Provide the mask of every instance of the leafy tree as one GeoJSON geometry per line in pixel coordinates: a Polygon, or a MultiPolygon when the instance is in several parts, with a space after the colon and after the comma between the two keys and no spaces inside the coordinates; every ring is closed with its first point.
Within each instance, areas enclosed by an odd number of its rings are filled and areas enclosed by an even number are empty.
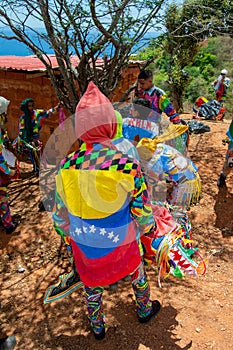
{"type": "Polygon", "coordinates": [[[126,66],[130,56],[134,51],[140,49],[139,43],[151,28],[156,32],[161,27],[159,14],[166,0],[149,0],[145,1],[133,0],[109,0],[104,2],[100,0],[80,0],[76,1],[66,0],[0,0],[0,23],[11,29],[13,35],[7,35],[3,29],[0,33],[0,37],[10,40],[15,39],[23,43],[42,61],[46,68],[56,93],[59,100],[63,100],[67,109],[73,114],[80,97],[77,93],[77,84],[78,84],[81,96],[85,91],[89,80],[93,80],[108,97],[115,88],[121,76],[122,68],[126,66]],[[60,76],[56,75],[53,69],[49,58],[43,46],[44,41],[53,48],[59,67],[60,76]],[[29,24],[33,18],[37,24],[39,20],[44,31],[33,27],[29,24]],[[74,66],[71,59],[72,55],[77,55],[79,62],[74,66]],[[98,65],[100,56],[104,61],[103,65],[98,65]]]}
{"type": "MultiPolygon", "coordinates": [[[[184,97],[184,101],[187,102],[189,101],[193,103],[197,97],[201,95],[205,96],[208,100],[215,98],[215,93],[212,84],[223,68],[228,69],[228,75],[231,79],[231,84],[233,84],[233,77],[232,54],[233,38],[226,36],[217,36],[219,37],[210,38],[202,43],[199,50],[192,63],[188,66],[186,68],[189,73],[190,77],[190,81],[185,90],[184,97]]],[[[227,95],[227,100],[226,104],[228,116],[232,117],[232,96],[231,92],[233,87],[229,87],[227,95]]]]}
{"type": "MultiPolygon", "coordinates": [[[[150,56],[154,53],[154,62],[151,66],[155,74],[154,80],[156,84],[160,84],[160,87],[168,91],[175,106],[178,111],[183,111],[183,99],[194,97],[191,91],[195,92],[195,89],[189,87],[193,80],[193,74],[201,74],[203,81],[203,86],[206,86],[205,81],[209,84],[215,71],[214,67],[217,66],[216,57],[216,52],[208,52],[202,51],[202,44],[207,39],[218,35],[222,35],[222,39],[226,41],[226,34],[229,41],[229,36],[233,34],[233,16],[233,6],[232,1],[224,0],[221,2],[214,0],[186,0],[183,2],[172,2],[165,12],[165,31],[160,37],[153,41],[149,50],[150,56]],[[190,67],[194,63],[195,66],[200,67],[191,72],[190,67]]],[[[211,89],[206,88],[204,92],[210,95],[211,89]]],[[[145,49],[142,56],[146,57],[147,49],[145,49]]],[[[222,54],[224,60],[226,52],[222,54]]]]}

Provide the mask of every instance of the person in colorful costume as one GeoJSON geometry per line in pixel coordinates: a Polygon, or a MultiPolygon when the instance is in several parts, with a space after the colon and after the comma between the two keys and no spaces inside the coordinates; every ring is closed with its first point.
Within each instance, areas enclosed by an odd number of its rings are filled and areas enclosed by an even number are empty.
{"type": "Polygon", "coordinates": [[[159,134],[159,127],[158,123],[152,122],[154,121],[149,120],[153,112],[151,108],[151,104],[148,100],[141,98],[136,98],[133,102],[130,114],[128,117],[123,119],[123,123],[122,128],[123,137],[129,140],[135,144],[143,137],[152,138],[159,134]]]}
{"type": "Polygon", "coordinates": [[[227,139],[222,141],[224,142],[224,144],[228,143],[228,148],[226,154],[224,163],[222,168],[221,173],[218,179],[217,183],[218,187],[222,187],[226,186],[226,178],[228,174],[232,171],[233,165],[233,119],[226,134],[227,135],[227,139]]]}
{"type": "MultiPolygon", "coordinates": [[[[180,207],[183,209],[189,208],[191,204],[195,204],[199,202],[201,191],[201,181],[198,173],[198,169],[191,160],[191,159],[183,155],[176,149],[164,143],[169,137],[168,129],[164,134],[154,138],[153,140],[144,138],[138,143],[137,148],[140,158],[143,163],[146,170],[146,177],[152,178],[152,179],[159,175],[163,175],[165,179],[173,184],[173,188],[167,199],[169,203],[180,207]]],[[[151,200],[156,200],[156,197],[153,192],[153,185],[150,191],[151,200]]]]}
{"type": "MultiPolygon", "coordinates": [[[[158,123],[159,131],[158,136],[165,131],[161,129],[162,113],[166,114],[169,118],[170,122],[177,125],[186,125],[186,123],[182,120],[180,116],[177,112],[169,99],[167,95],[164,91],[153,84],[153,74],[151,70],[142,70],[138,76],[138,80],[139,88],[136,92],[136,96],[139,98],[143,98],[150,101],[153,112],[148,116],[147,120],[152,122],[158,123]]],[[[189,141],[189,132],[187,131],[175,139],[173,139],[171,146],[177,148],[181,153],[186,154],[189,141]]]]}
{"type": "Polygon", "coordinates": [[[180,116],[176,111],[174,107],[164,91],[153,84],[153,74],[151,70],[143,70],[139,73],[138,78],[139,88],[136,92],[136,97],[143,98],[149,100],[152,106],[153,114],[147,119],[155,122],[161,122],[161,118],[162,112],[166,114],[169,118],[172,123],[176,124],[181,122],[180,116]]]}
{"type": "MultiPolygon", "coordinates": [[[[174,185],[172,195],[168,200],[171,204],[189,207],[196,194],[197,188],[199,189],[199,179],[197,182],[197,169],[193,163],[186,156],[182,156],[178,150],[171,146],[179,144],[175,140],[181,141],[183,135],[188,132],[188,127],[185,125],[174,125],[172,122],[162,135],[158,136],[158,129],[153,135],[151,126],[147,127],[147,123],[157,125],[152,122],[148,122],[147,117],[151,114],[150,102],[146,100],[147,104],[143,103],[144,99],[136,99],[133,104],[132,114],[133,118],[127,118],[123,120],[123,135],[131,140],[135,140],[135,136],[138,136],[137,141],[151,139],[152,144],[161,143],[156,152],[156,166],[154,163],[152,168],[148,166],[148,159],[145,159],[141,153],[140,160],[147,182],[151,199],[154,200],[166,201],[167,186],[165,180],[170,182],[174,185]],[[179,169],[178,164],[171,166],[171,159],[178,159],[182,159],[183,164],[185,160],[185,169],[179,169]],[[132,125],[127,121],[135,119],[136,121],[135,125],[132,125]],[[146,139],[145,135],[149,136],[146,139]]],[[[186,152],[186,144],[181,143],[179,148],[184,155],[186,152]]],[[[198,191],[199,195],[200,197],[200,191],[198,191]]]]}
{"type": "Polygon", "coordinates": [[[40,136],[40,131],[43,123],[48,117],[58,113],[60,104],[53,108],[47,111],[43,109],[34,109],[34,101],[32,98],[28,98],[22,101],[20,108],[24,113],[20,118],[19,123],[19,131],[17,139],[14,141],[14,145],[17,151],[26,154],[30,159],[32,163],[33,167],[33,171],[38,175],[39,174],[41,151],[42,153],[42,144],[39,138],[40,136]]]}
{"type": "MultiPolygon", "coordinates": [[[[48,287],[44,300],[44,303],[49,303],[67,296],[75,290],[82,286],[82,282],[80,282],[80,278],[73,262],[72,249],[70,244],[70,240],[66,237],[65,242],[68,252],[69,259],[72,265],[72,269],[70,273],[65,273],[59,276],[59,282],[55,284],[48,287]]],[[[117,123],[117,130],[115,135],[112,141],[113,145],[115,145],[117,149],[123,153],[128,155],[130,158],[140,160],[138,153],[136,149],[131,142],[123,137],[122,132],[122,117],[120,113],[115,110],[115,112],[117,123]]],[[[80,146],[80,152],[86,151],[86,143],[82,143],[80,146]]],[[[108,287],[112,290],[117,289],[118,284],[117,282],[108,287]]],[[[47,205],[45,210],[48,210],[47,205]]],[[[127,276],[126,280],[129,278],[127,276]]]]}
{"type": "Polygon", "coordinates": [[[94,83],[90,82],[76,109],[76,134],[86,145],[86,150],[74,152],[64,159],[56,177],[56,202],[53,217],[55,230],[63,237],[70,237],[75,264],[84,285],[87,310],[91,327],[96,339],[103,339],[105,335],[105,319],[102,307],[102,294],[105,286],[114,283],[129,274],[132,274],[132,284],[136,300],[136,305],[139,321],[145,323],[160,310],[160,302],[150,300],[150,292],[143,265],[140,241],[140,235],[145,235],[156,229],[156,225],[152,212],[145,180],[137,160],[133,160],[118,150],[112,142],[117,130],[117,122],[114,110],[110,102],[98,89],[94,83]]]}
{"type": "Polygon", "coordinates": [[[7,109],[10,102],[6,99],[0,95],[0,215],[2,223],[5,229],[7,234],[11,234],[15,230],[19,223],[13,220],[11,215],[9,206],[8,202],[7,185],[9,184],[10,178],[15,175],[15,169],[11,168],[7,163],[4,157],[4,143],[2,135],[3,130],[2,129],[4,125],[7,121],[7,109]]]}

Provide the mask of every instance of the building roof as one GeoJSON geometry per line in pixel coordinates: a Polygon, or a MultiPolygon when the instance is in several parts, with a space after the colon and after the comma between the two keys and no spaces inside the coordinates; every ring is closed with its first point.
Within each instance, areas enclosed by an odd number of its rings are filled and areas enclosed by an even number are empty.
{"type": "MultiPolygon", "coordinates": [[[[30,72],[31,71],[46,71],[46,67],[45,66],[37,56],[33,55],[31,56],[0,56],[0,70],[9,70],[26,71],[30,72]]],[[[47,56],[46,60],[51,62],[53,68],[58,68],[58,64],[55,55],[47,55],[47,56]]],[[[75,57],[72,64],[77,65],[77,56],[75,60],[75,57]]]]}
{"type": "MultiPolygon", "coordinates": [[[[46,67],[44,65],[38,57],[34,55],[30,56],[0,56],[0,70],[4,70],[25,71],[29,72],[42,71],[40,72],[46,71],[46,67]]],[[[53,68],[58,68],[58,64],[55,55],[50,54],[50,55],[45,56],[46,60],[51,62],[53,68]]],[[[73,66],[77,66],[79,63],[79,58],[76,56],[71,56],[71,61],[73,65],[73,66]]],[[[96,65],[102,66],[104,62],[103,58],[98,58],[96,62],[96,65]]],[[[131,63],[135,63],[139,64],[143,62],[139,61],[133,61],[133,60],[129,62],[131,63]]]]}

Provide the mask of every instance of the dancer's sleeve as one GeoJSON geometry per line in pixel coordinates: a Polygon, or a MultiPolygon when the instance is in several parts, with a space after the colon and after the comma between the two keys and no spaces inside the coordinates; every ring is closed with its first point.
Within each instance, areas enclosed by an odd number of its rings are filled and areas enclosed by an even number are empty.
{"type": "Polygon", "coordinates": [[[0,171],[7,175],[10,175],[11,171],[11,170],[3,156],[2,151],[2,145],[0,145],[0,171]]]}
{"type": "Polygon", "coordinates": [[[179,114],[176,111],[174,107],[169,99],[166,94],[159,96],[159,107],[163,113],[164,112],[167,115],[172,123],[177,124],[181,122],[179,114]]]}
{"type": "Polygon", "coordinates": [[[138,167],[137,175],[135,177],[135,188],[133,192],[133,195],[131,203],[131,215],[136,221],[142,234],[148,234],[151,230],[156,229],[156,223],[153,216],[152,209],[150,201],[149,193],[147,187],[144,176],[139,165],[138,167]]]}
{"type": "Polygon", "coordinates": [[[69,235],[69,231],[70,223],[67,209],[64,204],[60,196],[56,190],[55,197],[55,203],[52,215],[55,231],[61,236],[65,239],[65,237],[69,235]]]}

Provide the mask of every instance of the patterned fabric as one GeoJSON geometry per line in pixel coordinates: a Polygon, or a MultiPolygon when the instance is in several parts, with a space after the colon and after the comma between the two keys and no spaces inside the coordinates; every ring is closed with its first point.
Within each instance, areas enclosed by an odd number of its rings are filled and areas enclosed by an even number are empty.
{"type": "Polygon", "coordinates": [[[153,85],[151,89],[143,91],[139,91],[138,93],[138,97],[140,98],[144,98],[150,101],[152,105],[152,108],[154,112],[152,116],[151,117],[151,121],[157,122],[161,122],[161,116],[163,111],[168,117],[169,117],[171,122],[176,124],[180,122],[180,118],[178,114],[170,101],[164,91],[160,89],[153,85]]]}
{"type": "MultiPolygon", "coordinates": [[[[162,143],[159,143],[153,155],[149,154],[150,160],[149,158],[146,164],[147,172],[152,178],[159,174],[165,176],[165,178],[173,183],[174,187],[170,197],[170,202],[175,205],[181,205],[179,206],[189,207],[191,203],[194,204],[199,201],[201,193],[201,181],[198,173],[198,169],[190,159],[184,156],[174,148],[162,143]]],[[[138,150],[141,157],[147,155],[144,151],[143,146],[143,140],[139,145],[138,150]]],[[[149,142],[144,143],[144,148],[151,152],[152,148],[149,142]]],[[[152,189],[149,194],[153,195],[152,189]]],[[[152,201],[157,199],[152,197],[152,201]]]]}
{"type": "Polygon", "coordinates": [[[88,313],[88,317],[91,327],[94,332],[98,334],[102,331],[105,326],[105,317],[103,312],[102,297],[103,292],[104,288],[102,287],[95,287],[93,288],[85,286],[85,295],[84,293],[88,313]]]}
{"type": "Polygon", "coordinates": [[[58,112],[58,107],[54,107],[56,108],[52,108],[48,111],[41,109],[34,110],[31,114],[31,122],[32,126],[33,134],[31,139],[27,139],[26,135],[25,134],[25,121],[24,116],[23,114],[20,118],[19,124],[18,145],[19,149],[20,148],[22,141],[31,142],[39,139],[39,133],[40,131],[44,121],[50,116],[58,112]]]}
{"type": "Polygon", "coordinates": [[[164,236],[158,237],[157,232],[153,231],[148,235],[141,237],[142,244],[144,249],[144,258],[145,264],[154,264],[158,271],[158,283],[161,288],[161,278],[166,278],[171,274],[176,277],[183,277],[187,275],[194,276],[203,275],[206,271],[206,267],[210,257],[203,259],[197,251],[197,248],[193,249],[191,245],[192,241],[190,233],[190,223],[185,221],[185,217],[183,224],[182,222],[169,232],[167,232],[164,236]],[[197,262],[192,259],[193,254],[197,254],[202,261],[197,262]]]}
{"type": "Polygon", "coordinates": [[[11,170],[7,163],[6,162],[2,153],[3,145],[2,129],[0,129],[0,217],[4,227],[9,228],[13,226],[13,223],[9,208],[7,190],[7,186],[9,182],[9,175],[11,171],[11,170]]]}
{"type": "MultiPolygon", "coordinates": [[[[17,152],[24,154],[29,159],[30,159],[33,166],[33,169],[37,175],[39,173],[41,153],[42,153],[42,144],[39,138],[39,134],[42,127],[44,121],[50,116],[56,114],[59,110],[58,106],[47,111],[42,109],[35,110],[31,113],[27,112],[27,118],[30,117],[29,123],[26,130],[25,123],[26,114],[22,115],[19,122],[19,130],[18,137],[14,140],[13,145],[17,152]]],[[[32,99],[28,99],[24,101],[31,100],[32,99]]]]}
{"type": "Polygon", "coordinates": [[[139,161],[140,159],[137,151],[133,144],[127,139],[124,137],[123,136],[122,124],[123,122],[121,114],[117,111],[115,109],[115,112],[117,120],[117,131],[115,136],[113,140],[112,139],[112,144],[116,146],[117,150],[118,150],[123,153],[128,155],[129,157],[133,159],[135,158],[139,161]]]}
{"type": "MultiPolygon", "coordinates": [[[[104,288],[102,287],[98,287],[92,288],[85,286],[85,297],[88,313],[88,318],[90,322],[92,328],[95,333],[100,333],[105,326],[105,316],[103,312],[102,303],[102,296],[104,288]]],[[[150,300],[150,292],[149,287],[144,270],[141,264],[139,269],[131,276],[132,285],[135,296],[136,302],[136,307],[137,313],[139,317],[145,317],[151,313],[152,308],[152,304],[150,300]]]]}
{"type": "Polygon", "coordinates": [[[139,229],[141,234],[148,233],[155,224],[149,200],[146,184],[138,163],[129,159],[127,155],[115,150],[104,148],[97,150],[88,148],[88,150],[82,150],[73,153],[62,162],[60,170],[56,180],[57,184],[56,207],[53,216],[56,231],[63,236],[71,235],[72,241],[72,248],[76,265],[82,281],[88,286],[105,285],[111,284],[124,277],[136,269],[140,262],[140,250],[138,245],[139,229]]]}
{"type": "Polygon", "coordinates": [[[11,170],[6,161],[4,158],[2,151],[3,151],[4,143],[4,138],[2,129],[0,127],[0,187],[5,185],[8,183],[9,179],[7,175],[9,175],[11,170]]]}
{"type": "Polygon", "coordinates": [[[131,117],[133,118],[125,118],[123,121],[123,136],[127,139],[133,142],[138,135],[140,140],[142,137],[152,138],[158,135],[159,134],[159,130],[158,123],[156,123],[152,121],[135,118],[131,117]]]}
{"type": "Polygon", "coordinates": [[[6,229],[11,227],[14,226],[10,212],[8,201],[7,189],[1,188],[0,191],[0,217],[3,225],[6,229]]]}
{"type": "Polygon", "coordinates": [[[187,153],[187,146],[189,142],[189,133],[188,131],[178,136],[180,137],[175,137],[171,140],[164,142],[168,145],[178,150],[181,154],[186,155],[187,153]]]}
{"type": "Polygon", "coordinates": [[[115,139],[111,142],[114,143],[112,144],[116,146],[117,150],[125,154],[127,154],[130,159],[135,159],[138,161],[140,161],[140,158],[136,149],[132,143],[128,140],[122,137],[120,138],[115,139]]]}
{"type": "MultiPolygon", "coordinates": [[[[135,296],[136,306],[137,313],[139,317],[145,317],[149,315],[151,313],[152,309],[152,303],[150,300],[150,291],[148,283],[146,277],[145,273],[142,274],[144,275],[135,280],[132,280],[132,285],[134,292],[135,296]]],[[[134,278],[133,276],[132,279],[134,278]]]]}

